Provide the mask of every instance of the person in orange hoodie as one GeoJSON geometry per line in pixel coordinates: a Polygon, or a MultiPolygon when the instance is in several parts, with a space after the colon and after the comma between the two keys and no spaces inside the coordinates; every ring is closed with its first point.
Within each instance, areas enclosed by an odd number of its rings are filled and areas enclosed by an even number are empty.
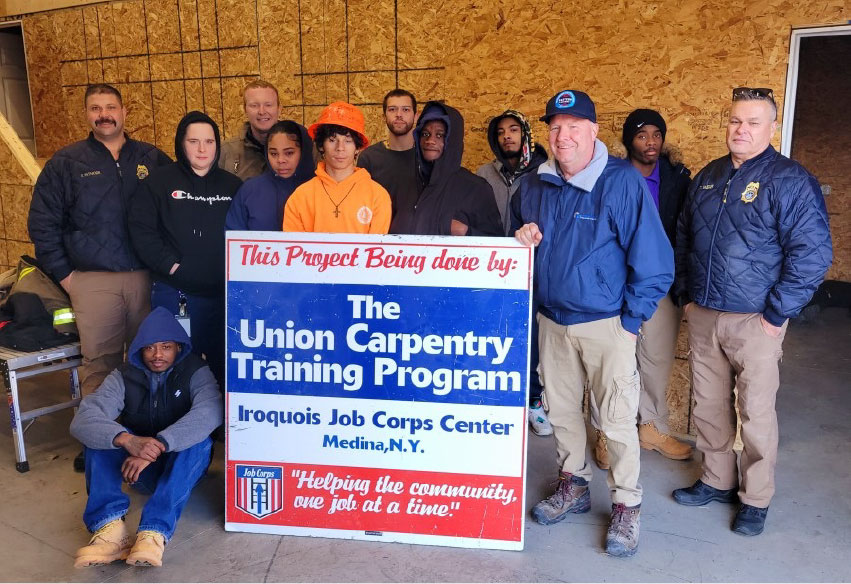
{"type": "Polygon", "coordinates": [[[304,232],[383,234],[388,233],[391,216],[391,201],[388,193],[381,185],[372,180],[367,170],[355,166],[357,154],[370,143],[365,134],[364,116],[358,108],[345,102],[334,102],[323,110],[317,122],[308,127],[308,133],[313,139],[322,158],[317,167],[315,177],[297,188],[286,202],[283,221],[283,232],[304,232]]]}

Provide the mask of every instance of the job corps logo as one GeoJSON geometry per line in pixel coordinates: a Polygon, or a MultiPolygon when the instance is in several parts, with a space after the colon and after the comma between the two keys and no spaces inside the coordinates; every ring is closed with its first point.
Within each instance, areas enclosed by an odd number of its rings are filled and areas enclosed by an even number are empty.
{"type": "Polygon", "coordinates": [[[235,468],[235,507],[258,519],[262,519],[283,509],[283,467],[275,466],[238,465],[235,468]]]}
{"type": "Polygon", "coordinates": [[[565,109],[573,107],[576,101],[575,94],[571,91],[567,90],[559,93],[555,100],[555,106],[561,109],[565,109]]]}
{"type": "Polygon", "coordinates": [[[750,182],[746,187],[741,196],[741,201],[745,203],[752,203],[758,195],[759,186],[759,182],[750,182]]]}
{"type": "Polygon", "coordinates": [[[137,177],[140,181],[141,180],[145,179],[149,174],[148,168],[144,165],[143,164],[139,164],[138,166],[137,164],[137,177]]]}

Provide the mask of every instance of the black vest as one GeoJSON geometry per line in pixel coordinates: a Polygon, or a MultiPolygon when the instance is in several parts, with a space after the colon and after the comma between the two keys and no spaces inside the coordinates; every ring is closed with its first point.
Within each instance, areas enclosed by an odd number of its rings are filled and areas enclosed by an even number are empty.
{"type": "Polygon", "coordinates": [[[174,367],[164,383],[160,383],[154,396],[150,393],[148,376],[141,370],[128,362],[119,368],[125,384],[125,396],[124,407],[118,421],[135,435],[153,437],[188,413],[191,407],[190,382],[193,375],[207,363],[199,356],[189,353],[174,367]]]}

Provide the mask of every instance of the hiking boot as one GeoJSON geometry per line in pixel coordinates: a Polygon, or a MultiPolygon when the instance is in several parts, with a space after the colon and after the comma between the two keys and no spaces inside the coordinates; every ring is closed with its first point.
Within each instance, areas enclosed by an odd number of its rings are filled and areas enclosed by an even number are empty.
{"type": "Polygon", "coordinates": [[[674,460],[685,460],[691,457],[692,453],[692,447],[688,444],[678,440],[670,435],[659,432],[654,423],[650,422],[645,424],[640,424],[638,434],[641,448],[649,450],[655,450],[667,458],[674,460]]]}
{"type": "Polygon", "coordinates": [[[734,503],[738,501],[737,488],[722,490],[714,488],[704,483],[698,479],[693,486],[674,490],[672,494],[676,502],[682,505],[691,506],[703,506],[713,501],[717,501],[725,503],[734,503]]]}
{"type": "Polygon", "coordinates": [[[552,495],[536,504],[532,510],[532,515],[535,521],[543,525],[549,525],[561,521],[570,513],[587,513],[590,509],[590,493],[587,480],[562,471],[559,475],[559,479],[555,491],[552,495]]]}
{"type": "Polygon", "coordinates": [[[618,557],[631,557],[636,553],[638,545],[640,520],[640,504],[629,508],[623,504],[613,504],[611,518],[606,538],[606,552],[610,555],[618,557]]]}
{"type": "Polygon", "coordinates": [[[760,508],[742,503],[735,518],[732,526],[732,530],[739,534],[747,536],[755,536],[763,533],[768,507],[760,508]]]}
{"type": "Polygon", "coordinates": [[[539,436],[547,436],[553,433],[552,427],[540,402],[538,402],[536,406],[530,406],[528,410],[528,421],[533,432],[539,436]]]}
{"type": "Polygon", "coordinates": [[[144,530],[137,533],[136,541],[126,559],[127,564],[135,566],[146,566],[161,567],[165,543],[165,539],[164,535],[158,532],[149,530],[144,530]]]}
{"type": "Polygon", "coordinates": [[[123,519],[116,519],[103,526],[94,533],[88,545],[81,548],[76,552],[74,567],[79,568],[91,566],[105,565],[117,560],[125,560],[132,544],[132,538],[128,533],[123,519]]]}
{"type": "Polygon", "coordinates": [[[606,470],[610,469],[609,455],[607,445],[607,439],[605,434],[597,428],[596,433],[597,438],[593,452],[595,462],[601,470],[606,470]]]}

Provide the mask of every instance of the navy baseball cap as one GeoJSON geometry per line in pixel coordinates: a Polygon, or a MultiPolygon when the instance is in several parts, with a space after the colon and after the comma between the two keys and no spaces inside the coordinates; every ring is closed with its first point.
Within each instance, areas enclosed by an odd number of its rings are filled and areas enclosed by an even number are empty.
{"type": "Polygon", "coordinates": [[[565,114],[590,120],[592,122],[596,123],[596,112],[594,103],[588,95],[582,91],[572,90],[565,90],[559,92],[550,99],[547,103],[545,115],[539,119],[547,124],[553,116],[560,114],[565,114]]]}

